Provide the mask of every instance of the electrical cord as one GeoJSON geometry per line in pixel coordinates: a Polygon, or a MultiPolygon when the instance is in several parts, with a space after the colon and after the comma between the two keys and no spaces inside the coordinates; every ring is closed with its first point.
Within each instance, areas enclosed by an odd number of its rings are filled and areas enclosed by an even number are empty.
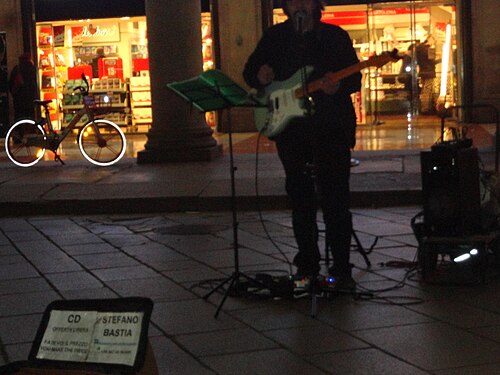
{"type": "Polygon", "coordinates": [[[358,289],[366,292],[371,296],[368,298],[360,298],[363,300],[370,302],[381,304],[386,304],[400,306],[404,306],[420,304],[424,302],[425,300],[421,298],[401,295],[389,295],[381,296],[377,294],[385,293],[400,289],[407,285],[407,280],[410,280],[411,276],[417,273],[418,267],[414,266],[409,269],[405,274],[402,280],[398,281],[394,286],[386,288],[380,289],[374,289],[366,288],[358,284],[358,289]],[[396,302],[396,300],[401,301],[406,301],[404,302],[396,302]]]}
{"type": "MultiPolygon", "coordinates": [[[[287,275],[293,275],[292,264],[288,259],[286,255],[277,242],[272,237],[265,223],[261,205],[258,180],[259,164],[260,139],[262,135],[259,131],[257,139],[256,146],[255,176],[255,189],[257,201],[257,210],[262,227],[266,236],[282,257],[284,262],[289,268],[287,275]]],[[[196,288],[209,289],[213,289],[214,284],[222,282],[225,278],[206,280],[194,284],[188,289],[192,291],[196,288]]],[[[259,273],[286,273],[286,271],[280,270],[259,270],[259,273]]],[[[252,293],[257,293],[259,288],[257,286],[252,293]]],[[[219,293],[224,293],[224,289],[220,288],[219,293]]]]}
{"type": "Polygon", "coordinates": [[[259,191],[258,175],[259,169],[259,155],[261,134],[259,131],[256,144],[256,151],[255,174],[255,189],[257,201],[257,210],[261,224],[265,233],[267,237],[275,248],[276,248],[283,258],[284,262],[288,265],[290,275],[293,273],[292,268],[292,263],[288,259],[285,253],[272,237],[267,228],[264,219],[260,201],[261,197],[259,191]]]}
{"type": "MultiPolygon", "coordinates": [[[[423,298],[400,295],[389,295],[381,296],[380,294],[400,289],[407,285],[406,281],[418,272],[418,266],[411,266],[405,274],[402,280],[397,282],[394,286],[381,289],[372,289],[364,287],[360,284],[357,285],[357,289],[352,291],[348,290],[329,290],[328,288],[314,287],[316,288],[309,287],[303,288],[290,285],[291,280],[287,275],[286,271],[277,269],[261,270],[259,272],[267,276],[271,284],[264,287],[260,284],[244,283],[243,290],[240,290],[241,295],[275,299],[277,298],[300,299],[308,297],[313,297],[312,292],[316,298],[320,298],[328,300],[341,295],[350,295],[356,301],[362,301],[397,306],[406,306],[419,304],[424,302],[423,298]],[[272,280],[271,272],[277,274],[282,273],[281,282],[272,280]],[[287,278],[286,282],[283,278],[287,278]]],[[[221,278],[219,279],[206,280],[194,284],[188,289],[192,291],[197,288],[206,289],[211,289],[225,279],[221,278]]],[[[415,262],[393,261],[383,264],[386,266],[402,267],[405,265],[411,265],[415,262]]],[[[218,292],[222,295],[226,291],[222,287],[218,292]]],[[[366,271],[373,272],[370,270],[366,269],[366,271]]]]}
{"type": "MultiPolygon", "coordinates": [[[[419,304],[425,301],[421,298],[417,297],[393,295],[394,296],[379,296],[376,294],[386,293],[400,289],[407,285],[407,280],[412,280],[411,278],[418,273],[419,267],[417,259],[418,249],[412,261],[404,261],[394,260],[378,264],[383,267],[402,268],[409,268],[400,281],[396,281],[395,285],[386,288],[374,289],[366,288],[359,284],[357,285],[358,289],[362,290],[372,295],[370,298],[361,298],[364,300],[375,303],[401,306],[405,306],[419,304]],[[407,300],[407,302],[396,302],[393,300],[407,300]]],[[[415,221],[424,214],[420,211],[411,219],[411,225],[418,242],[420,241],[415,230],[415,221]]],[[[372,269],[362,269],[368,272],[374,273],[372,269]]]]}

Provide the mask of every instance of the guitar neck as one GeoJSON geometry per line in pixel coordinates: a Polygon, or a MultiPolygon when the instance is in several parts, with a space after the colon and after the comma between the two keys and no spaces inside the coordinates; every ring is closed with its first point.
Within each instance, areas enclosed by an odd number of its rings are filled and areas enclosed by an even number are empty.
{"type": "Polygon", "coordinates": [[[306,89],[302,88],[295,89],[295,98],[303,98],[306,94],[308,95],[320,90],[322,87],[324,79],[327,79],[334,83],[339,82],[340,80],[360,71],[371,65],[366,61],[362,61],[334,73],[330,72],[326,73],[323,78],[313,81],[308,84],[306,89]]]}

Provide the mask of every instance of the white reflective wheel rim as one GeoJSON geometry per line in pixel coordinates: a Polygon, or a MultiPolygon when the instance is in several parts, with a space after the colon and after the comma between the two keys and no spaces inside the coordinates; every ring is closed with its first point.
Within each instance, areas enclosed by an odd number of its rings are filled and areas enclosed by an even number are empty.
{"type": "Polygon", "coordinates": [[[83,137],[84,129],[86,129],[91,123],[86,124],[82,129],[79,136],[78,143],[81,154],[85,157],[85,159],[94,164],[98,166],[109,166],[114,164],[120,160],[124,155],[126,151],[126,139],[124,134],[118,125],[108,120],[100,119],[93,122],[97,124],[102,123],[106,123],[114,128],[118,131],[123,142],[123,147],[118,157],[113,160],[109,162],[100,162],[95,160],[88,156],[83,147],[82,141],[83,137]]]}
{"type": "MultiPolygon", "coordinates": [[[[18,166],[23,167],[28,167],[32,166],[38,162],[43,157],[45,152],[45,148],[41,149],[43,151],[39,154],[41,155],[33,161],[29,163],[19,163],[13,156],[9,151],[8,143],[11,133],[16,127],[22,123],[28,123],[32,125],[36,124],[34,120],[27,119],[23,119],[16,122],[12,126],[7,133],[5,139],[5,150],[9,158],[12,162],[18,166]]],[[[37,127],[42,133],[42,135],[45,135],[45,131],[41,125],[37,125],[37,127]]]]}

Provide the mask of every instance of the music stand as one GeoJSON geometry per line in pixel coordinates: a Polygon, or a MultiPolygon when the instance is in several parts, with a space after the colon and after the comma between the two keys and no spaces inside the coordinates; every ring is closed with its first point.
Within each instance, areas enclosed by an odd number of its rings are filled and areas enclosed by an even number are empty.
{"type": "Polygon", "coordinates": [[[241,107],[254,107],[261,106],[256,102],[250,102],[250,97],[247,91],[232,80],[219,70],[213,69],[204,72],[196,77],[184,81],[167,84],[168,87],[192,105],[202,112],[207,112],[227,109],[228,117],[228,131],[230,158],[231,194],[232,225],[233,233],[234,269],[232,275],[225,279],[211,291],[203,297],[206,300],[216,291],[223,287],[226,283],[230,283],[215,313],[216,319],[222,307],[229,294],[233,291],[240,293],[240,278],[244,278],[256,285],[264,287],[262,283],[246,275],[239,270],[239,256],[238,227],[236,203],[235,174],[232,135],[232,130],[230,108],[238,106],[241,107]]]}

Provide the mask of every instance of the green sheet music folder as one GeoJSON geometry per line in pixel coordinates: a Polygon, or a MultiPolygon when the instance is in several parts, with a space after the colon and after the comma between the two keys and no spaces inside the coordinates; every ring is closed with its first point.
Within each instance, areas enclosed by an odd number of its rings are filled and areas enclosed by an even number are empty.
{"type": "Polygon", "coordinates": [[[248,92],[219,70],[213,69],[204,72],[196,77],[184,81],[168,83],[167,87],[172,90],[202,112],[207,112],[237,106],[243,105],[248,102],[248,92]]]}

